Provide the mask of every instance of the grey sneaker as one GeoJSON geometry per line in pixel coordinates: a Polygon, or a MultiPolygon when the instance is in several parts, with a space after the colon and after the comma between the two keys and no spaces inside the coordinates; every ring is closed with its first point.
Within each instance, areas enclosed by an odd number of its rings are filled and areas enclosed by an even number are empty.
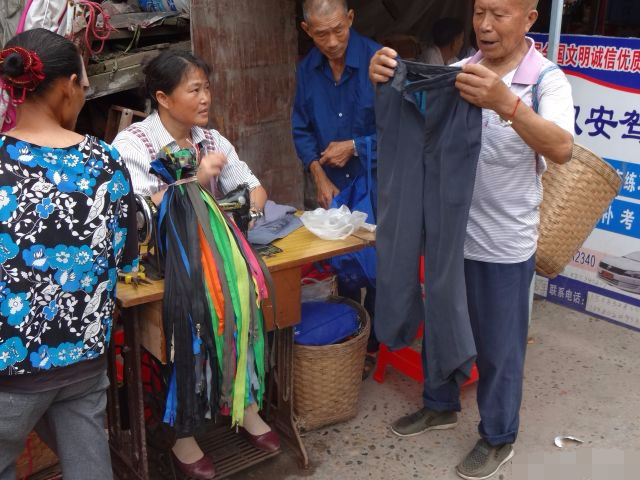
{"type": "Polygon", "coordinates": [[[498,446],[491,446],[485,439],[480,439],[471,451],[456,468],[457,474],[461,477],[468,480],[481,480],[489,478],[497,472],[501,466],[510,460],[514,455],[514,450],[512,444],[505,444],[498,446]]]}
{"type": "Polygon", "coordinates": [[[430,430],[440,430],[451,429],[457,425],[457,413],[454,411],[438,412],[425,407],[415,412],[401,418],[392,424],[391,431],[401,437],[408,437],[415,436],[430,430]]]}

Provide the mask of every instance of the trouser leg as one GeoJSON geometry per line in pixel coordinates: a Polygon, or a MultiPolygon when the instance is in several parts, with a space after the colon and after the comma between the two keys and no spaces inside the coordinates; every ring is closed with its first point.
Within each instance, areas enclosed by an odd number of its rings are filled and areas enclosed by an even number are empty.
{"type": "Polygon", "coordinates": [[[423,342],[421,355],[423,370],[425,376],[423,384],[423,405],[431,410],[440,411],[460,411],[461,409],[459,397],[460,393],[460,388],[455,379],[451,379],[445,383],[435,388],[431,387],[428,378],[427,358],[426,351],[425,339],[423,336],[423,342]]]}
{"type": "Polygon", "coordinates": [[[524,262],[515,264],[497,264],[466,260],[465,265],[471,322],[478,354],[477,363],[479,374],[477,397],[481,421],[479,427],[479,434],[493,445],[515,442],[519,426],[519,413],[522,397],[523,374],[527,340],[529,304],[529,288],[535,265],[534,257],[524,262]]]}
{"type": "Polygon", "coordinates": [[[453,378],[460,384],[469,376],[476,353],[469,321],[464,274],[464,247],[469,212],[473,194],[477,162],[480,149],[481,125],[481,111],[462,100],[454,84],[456,76],[448,76],[427,86],[419,93],[426,97],[423,103],[425,119],[424,180],[425,272],[425,339],[428,373],[426,377],[434,388],[446,384],[453,378]]]}
{"type": "Polygon", "coordinates": [[[418,271],[423,235],[422,215],[423,174],[422,153],[423,147],[423,118],[413,105],[405,100],[401,91],[386,85],[379,87],[376,97],[376,120],[378,127],[378,208],[376,240],[377,267],[375,313],[375,329],[378,340],[393,350],[410,345],[423,318],[423,309],[418,271]]]}
{"type": "Polygon", "coordinates": [[[0,480],[16,480],[16,460],[25,446],[27,437],[39,420],[44,414],[51,402],[55,392],[49,392],[33,394],[17,394],[0,392],[0,480]]]}
{"type": "Polygon", "coordinates": [[[105,431],[105,422],[107,397],[106,392],[109,382],[106,372],[98,376],[61,389],[58,393],[45,415],[43,420],[54,434],[57,451],[65,480],[109,480],[113,479],[107,433],[105,431]]]}

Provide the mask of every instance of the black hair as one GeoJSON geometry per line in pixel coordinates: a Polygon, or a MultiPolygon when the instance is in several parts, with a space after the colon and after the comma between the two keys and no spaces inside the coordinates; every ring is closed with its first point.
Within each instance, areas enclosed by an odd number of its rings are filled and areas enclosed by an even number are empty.
{"type": "Polygon", "coordinates": [[[211,68],[205,61],[198,57],[187,51],[182,51],[166,50],[152,60],[144,67],[143,72],[145,76],[145,86],[146,94],[150,101],[153,109],[157,109],[158,105],[156,97],[156,92],[161,91],[168,95],[172,93],[183,79],[187,71],[192,68],[201,69],[208,78],[211,72],[211,68]]]}
{"type": "MultiPolygon", "coordinates": [[[[53,83],[59,78],[67,78],[76,73],[79,80],[82,74],[82,59],[76,46],[69,40],[62,36],[42,28],[36,28],[16,35],[7,42],[4,48],[19,47],[37,54],[43,65],[44,78],[40,81],[34,80],[35,88],[31,91],[14,93],[28,96],[40,96],[46,93],[53,83]]],[[[0,77],[4,78],[7,83],[11,85],[11,79],[25,74],[25,65],[22,56],[18,53],[10,53],[0,66],[0,77]]]]}
{"type": "Polygon", "coordinates": [[[464,32],[464,24],[456,18],[447,17],[438,20],[433,24],[431,32],[434,45],[438,47],[444,47],[452,43],[458,35],[464,32]]]}

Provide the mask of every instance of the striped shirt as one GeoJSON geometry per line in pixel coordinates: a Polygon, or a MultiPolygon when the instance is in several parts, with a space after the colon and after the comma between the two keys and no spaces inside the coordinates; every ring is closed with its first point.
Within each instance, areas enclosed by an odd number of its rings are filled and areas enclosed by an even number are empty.
{"type": "MultiPolygon", "coordinates": [[[[166,184],[150,172],[150,164],[153,159],[150,151],[157,152],[166,146],[173,152],[180,150],[178,144],[164,126],[157,112],[153,112],[145,120],[135,123],[117,135],[112,145],[118,150],[130,173],[134,191],[138,194],[149,196],[165,188],[166,184]]],[[[212,148],[206,137],[212,140],[214,149],[225,155],[227,159],[227,163],[223,168],[217,180],[217,193],[225,194],[243,183],[247,183],[251,190],[261,184],[244,161],[240,160],[235,149],[231,143],[217,131],[213,129],[207,131],[194,125],[191,130],[193,144],[203,144],[206,152],[212,148]]]]}
{"type": "MultiPolygon", "coordinates": [[[[541,176],[546,169],[545,160],[526,144],[511,126],[506,125],[494,110],[482,109],[482,138],[472,202],[470,210],[464,252],[466,259],[496,263],[518,263],[527,260],[535,253],[537,246],[540,205],[543,193],[541,176]]],[[[538,114],[574,135],[574,109],[570,85],[561,69],[554,69],[545,74],[538,85],[538,114]]],[[[504,83],[528,105],[532,106],[532,88],[538,81],[541,72],[553,65],[536,50],[531,39],[527,38],[531,48],[517,68],[503,77],[504,83]]],[[[482,58],[482,52],[478,52],[475,56],[460,63],[478,63],[482,58]]]]}

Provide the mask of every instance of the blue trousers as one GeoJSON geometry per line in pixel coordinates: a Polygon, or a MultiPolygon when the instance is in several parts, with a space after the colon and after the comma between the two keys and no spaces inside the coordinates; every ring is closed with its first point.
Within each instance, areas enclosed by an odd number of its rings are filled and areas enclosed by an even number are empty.
{"type": "MultiPolygon", "coordinates": [[[[522,397],[523,373],[527,339],[529,312],[529,289],[535,266],[535,255],[526,261],[514,264],[499,264],[465,260],[465,275],[468,307],[477,354],[477,365],[479,373],[477,400],[481,421],[479,425],[479,434],[492,445],[515,442],[519,426],[519,413],[522,397]]],[[[438,411],[460,411],[458,382],[452,380],[436,389],[431,387],[426,376],[428,371],[426,367],[425,349],[423,344],[423,364],[425,375],[423,398],[425,407],[438,411]]]]}

